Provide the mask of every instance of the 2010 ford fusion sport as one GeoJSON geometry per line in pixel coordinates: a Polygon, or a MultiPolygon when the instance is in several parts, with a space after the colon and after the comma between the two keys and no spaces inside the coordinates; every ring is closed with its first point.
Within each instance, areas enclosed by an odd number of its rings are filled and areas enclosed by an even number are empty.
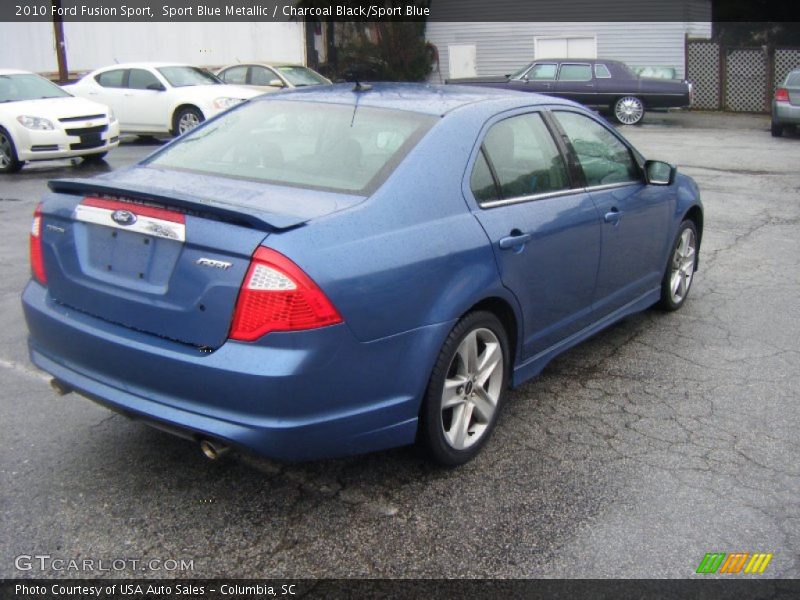
{"type": "Polygon", "coordinates": [[[76,391],[117,411],[197,441],[212,458],[232,445],[284,460],[314,459],[373,451],[416,442],[441,464],[460,464],[472,458],[488,441],[508,389],[534,376],[556,355],[625,316],[657,303],[671,311],[685,303],[697,264],[704,217],[696,184],[666,163],[646,160],[602,119],[568,100],[474,88],[391,84],[343,85],[265,96],[238,106],[170,143],[134,167],[93,178],[56,181],[36,211],[30,237],[32,279],[23,294],[32,362],[52,375],[57,391],[76,391]]]}

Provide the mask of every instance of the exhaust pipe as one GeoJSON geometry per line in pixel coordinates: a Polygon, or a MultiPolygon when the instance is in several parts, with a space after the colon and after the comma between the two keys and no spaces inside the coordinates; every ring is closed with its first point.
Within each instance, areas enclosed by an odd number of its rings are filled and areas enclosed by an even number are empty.
{"type": "Polygon", "coordinates": [[[200,441],[200,449],[207,458],[211,460],[217,460],[229,450],[230,447],[220,442],[204,439],[200,441]]]}
{"type": "Polygon", "coordinates": [[[62,396],[72,393],[73,389],[63,382],[53,377],[50,381],[50,385],[53,390],[57,395],[62,396]]]}

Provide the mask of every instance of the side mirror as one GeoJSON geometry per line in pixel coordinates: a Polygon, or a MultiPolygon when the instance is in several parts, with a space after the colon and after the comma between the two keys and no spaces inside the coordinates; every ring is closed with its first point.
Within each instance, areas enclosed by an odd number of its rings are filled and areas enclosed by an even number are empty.
{"type": "Polygon", "coordinates": [[[149,90],[162,92],[167,90],[166,89],[164,85],[160,83],[152,83],[147,86],[148,91],[149,90]]]}
{"type": "Polygon", "coordinates": [[[646,182],[651,185],[656,185],[667,186],[672,184],[675,180],[678,168],[665,162],[660,161],[649,160],[645,162],[645,172],[646,182]]]}
{"type": "Polygon", "coordinates": [[[275,79],[270,80],[268,84],[271,87],[284,87],[284,86],[283,82],[279,79],[275,78],[275,79]]]}

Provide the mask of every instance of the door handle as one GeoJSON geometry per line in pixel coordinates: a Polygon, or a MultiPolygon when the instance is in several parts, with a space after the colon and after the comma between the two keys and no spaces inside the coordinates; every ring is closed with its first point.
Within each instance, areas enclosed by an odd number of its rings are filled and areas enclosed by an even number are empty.
{"type": "Polygon", "coordinates": [[[524,234],[520,232],[512,232],[512,234],[499,240],[499,247],[504,250],[521,248],[532,239],[532,234],[524,234]]]}
{"type": "Polygon", "coordinates": [[[622,213],[614,206],[610,211],[605,214],[604,219],[606,223],[618,224],[622,213]]]}

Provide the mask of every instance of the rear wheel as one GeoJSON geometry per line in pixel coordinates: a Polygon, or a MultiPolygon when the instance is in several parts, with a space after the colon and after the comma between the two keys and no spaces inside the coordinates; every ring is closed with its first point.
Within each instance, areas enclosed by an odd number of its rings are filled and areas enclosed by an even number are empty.
{"type": "Polygon", "coordinates": [[[665,310],[672,311],[679,309],[684,303],[689,292],[697,262],[697,242],[698,238],[696,226],[691,220],[685,220],[681,224],[673,246],[672,253],[662,281],[660,306],[665,310]]]}
{"type": "Polygon", "coordinates": [[[477,311],[467,315],[458,322],[443,345],[431,376],[420,415],[421,420],[418,442],[430,457],[442,464],[453,466],[468,462],[478,453],[489,437],[495,425],[508,383],[508,369],[509,355],[507,335],[501,322],[492,313],[477,311]]]}
{"type": "Polygon", "coordinates": [[[627,96],[618,99],[614,105],[613,110],[615,119],[621,124],[630,125],[635,125],[641,122],[645,113],[643,102],[639,98],[632,96],[627,96]]]}
{"type": "Polygon", "coordinates": [[[177,136],[182,135],[198,126],[198,125],[204,121],[204,117],[200,111],[194,107],[184,107],[177,111],[173,118],[173,135],[177,136]]]}
{"type": "Polygon", "coordinates": [[[19,171],[24,164],[24,161],[19,161],[14,143],[9,133],[4,129],[0,128],[0,173],[11,173],[19,171]]]}
{"type": "Polygon", "coordinates": [[[781,125],[774,122],[776,121],[772,121],[771,124],[771,135],[774,137],[781,137],[783,133],[784,127],[781,125]]]}

